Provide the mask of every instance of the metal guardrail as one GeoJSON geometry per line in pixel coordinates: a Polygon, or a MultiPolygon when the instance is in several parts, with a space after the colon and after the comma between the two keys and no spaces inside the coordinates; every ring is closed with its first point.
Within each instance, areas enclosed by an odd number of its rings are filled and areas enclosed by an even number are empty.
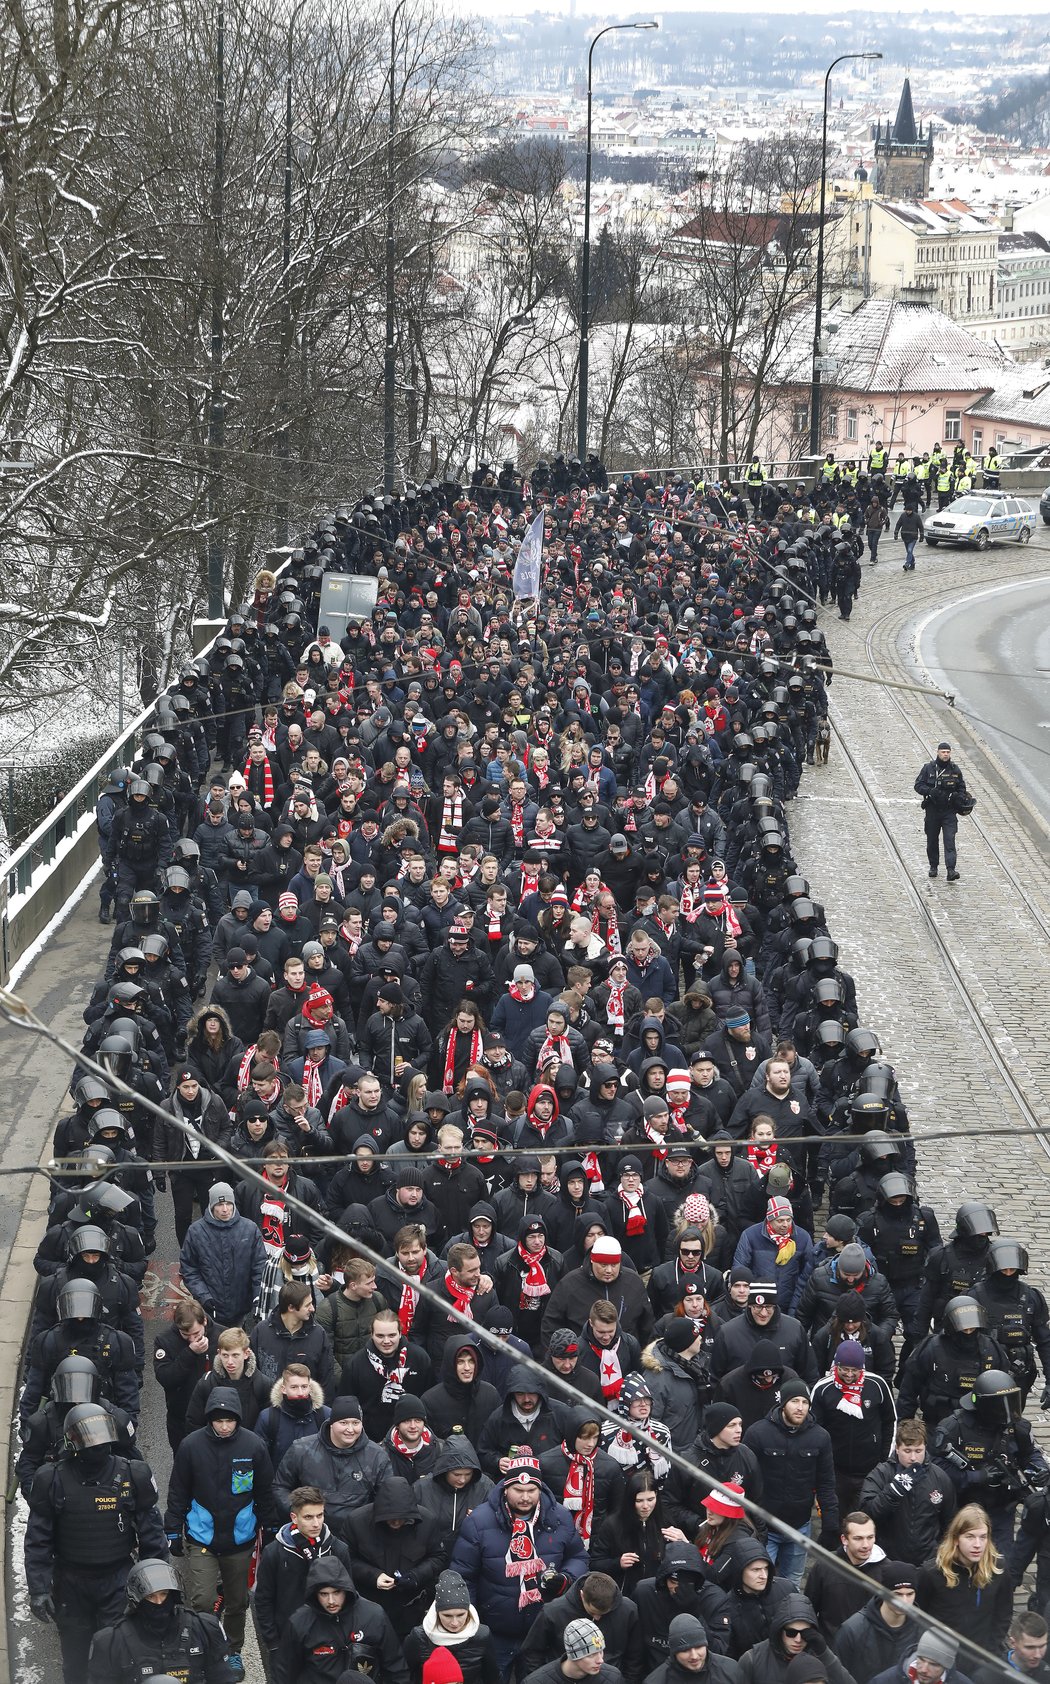
{"type": "MultiPolygon", "coordinates": [[[[94,807],[110,773],[130,758],[129,751],[156,715],[156,703],[143,710],[16,850],[1,864],[3,893],[0,897],[0,977],[5,983],[10,972],[89,875],[98,861],[94,807]]],[[[268,552],[264,559],[272,565],[282,558],[274,570],[280,574],[288,564],[288,549],[268,552]]],[[[214,636],[198,653],[206,655],[215,640],[214,636]]]]}

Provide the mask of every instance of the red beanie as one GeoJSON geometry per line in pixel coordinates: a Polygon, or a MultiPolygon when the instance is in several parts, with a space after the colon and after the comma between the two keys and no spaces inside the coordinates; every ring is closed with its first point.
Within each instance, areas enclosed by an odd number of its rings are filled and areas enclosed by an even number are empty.
{"type": "Polygon", "coordinates": [[[454,1655],[447,1648],[439,1646],[435,1648],[427,1659],[422,1664],[422,1684],[463,1684],[463,1674],[460,1666],[454,1655]]]}

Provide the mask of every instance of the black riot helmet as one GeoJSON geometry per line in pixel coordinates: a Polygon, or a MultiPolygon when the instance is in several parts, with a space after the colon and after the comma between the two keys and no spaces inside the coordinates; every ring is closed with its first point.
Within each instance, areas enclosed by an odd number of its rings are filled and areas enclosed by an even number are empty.
{"type": "Polygon", "coordinates": [[[816,1008],[821,1011],[829,1011],[836,1008],[841,1008],[844,1002],[844,994],[841,984],[834,978],[821,978],[816,985],[814,993],[816,1008]]]}
{"type": "Polygon", "coordinates": [[[806,969],[812,946],[812,940],[807,937],[801,937],[792,943],[791,952],[791,958],[794,969],[799,973],[806,969]]]}
{"type": "Polygon", "coordinates": [[[966,1201],[958,1208],[956,1216],[956,1235],[959,1239],[986,1242],[1000,1233],[996,1215],[990,1206],[980,1201],[966,1201]]]}
{"type": "Polygon", "coordinates": [[[129,945],[120,949],[117,956],[118,968],[123,969],[132,964],[142,965],[144,961],[144,954],[142,948],[134,945],[129,945]]]}
{"type": "MultiPolygon", "coordinates": [[[[70,1219],[88,1221],[101,1226],[112,1220],[120,1220],[137,1206],[137,1199],[124,1189],[109,1182],[92,1182],[81,1191],[77,1205],[70,1214],[70,1219]]],[[[82,1162],[89,1153],[98,1159],[105,1153],[106,1163],[114,1163],[115,1159],[111,1149],[102,1142],[91,1144],[82,1155],[82,1162]]]]}
{"type": "Polygon", "coordinates": [[[816,909],[812,900],[805,896],[795,898],[791,906],[790,913],[792,925],[814,924],[816,917],[816,909]]]}
{"type": "Polygon", "coordinates": [[[861,1157],[865,1164],[873,1166],[882,1165],[895,1161],[899,1156],[899,1149],[893,1138],[881,1130],[872,1129],[862,1143],[860,1149],[861,1157]]]}
{"type": "Polygon", "coordinates": [[[171,857],[188,871],[192,872],[198,869],[201,855],[199,844],[187,838],[182,838],[174,844],[171,857]]]}
{"type": "Polygon", "coordinates": [[[140,1002],[147,998],[146,991],[140,985],[129,979],[124,979],[112,985],[110,995],[110,1004],[125,1009],[133,1009],[140,1002]]]}
{"type": "Polygon", "coordinates": [[[898,1198],[912,1198],[913,1194],[911,1185],[907,1177],[899,1171],[891,1171],[880,1179],[877,1185],[877,1195],[881,1202],[889,1203],[898,1198]]]}
{"type": "Polygon", "coordinates": [[[125,1079],[130,1072],[134,1058],[134,1049],[129,1039],[123,1035],[107,1035],[100,1044],[98,1050],[98,1060],[101,1066],[112,1075],[120,1079],[125,1079]]]}
{"type": "Polygon", "coordinates": [[[855,1061],[867,1061],[876,1056],[879,1051],[879,1044],[874,1032],[866,1028],[859,1027],[850,1031],[846,1039],[846,1050],[855,1061]]]}
{"type": "Polygon", "coordinates": [[[1027,1248],[1019,1242],[1007,1238],[997,1237],[990,1242],[987,1254],[987,1269],[989,1273],[999,1273],[1006,1270],[1013,1270],[1019,1275],[1026,1273],[1029,1266],[1029,1256],[1027,1248]]]}
{"type": "Polygon", "coordinates": [[[107,1037],[116,1037],[125,1039],[136,1056],[141,1049],[143,1036],[141,1019],[136,1015],[125,1015],[112,1018],[107,1029],[107,1037]]]}
{"type": "Polygon", "coordinates": [[[169,943],[166,936],[158,932],[146,936],[142,943],[142,950],[147,959],[152,958],[163,961],[169,957],[169,943]]]}
{"type": "Polygon", "coordinates": [[[140,801],[148,803],[151,793],[151,788],[149,784],[144,778],[138,777],[131,780],[128,786],[128,795],[129,801],[140,801]]]}
{"type": "Polygon", "coordinates": [[[850,1103],[850,1115],[851,1133],[865,1134],[874,1130],[884,1130],[888,1117],[888,1109],[884,1101],[877,1095],[859,1093],[852,1096],[850,1103]]]}
{"type": "MultiPolygon", "coordinates": [[[[165,1561],[153,1561],[137,1561],[128,1575],[128,1583],[124,1586],[129,1608],[136,1608],[148,1596],[155,1596],[158,1591],[166,1590],[176,1596],[183,1596],[173,1567],[165,1561]]],[[[153,1684],[159,1684],[167,1674],[156,1672],[153,1676],[153,1684]]]]}
{"type": "Polygon", "coordinates": [[[133,895],[130,902],[131,920],[137,926],[143,928],[155,928],[159,920],[160,904],[158,896],[150,890],[140,890],[133,895]]]}
{"type": "MultiPolygon", "coordinates": [[[[93,1142],[83,1149],[79,1155],[79,1167],[81,1172],[88,1175],[93,1186],[97,1177],[104,1175],[105,1171],[116,1164],[116,1159],[112,1150],[102,1142],[93,1142]]],[[[111,1184],[107,1182],[98,1182],[98,1188],[106,1188],[111,1184]]]]}
{"type": "Polygon", "coordinates": [[[754,738],[746,732],[740,732],[733,739],[731,745],[731,751],[738,760],[746,760],[754,747],[754,738]]]}
{"type": "Polygon", "coordinates": [[[70,1281],[60,1289],[56,1299],[56,1317],[58,1321],[77,1320],[100,1321],[103,1313],[103,1302],[97,1287],[89,1281],[78,1279],[70,1281]]]}
{"type": "Polygon", "coordinates": [[[73,1453],[116,1444],[118,1440],[117,1426],[112,1416],[96,1402],[78,1404],[71,1408],[65,1418],[65,1435],[66,1443],[73,1453]]]}
{"type": "Polygon", "coordinates": [[[895,1075],[891,1067],[878,1059],[871,1061],[862,1074],[858,1087],[859,1093],[876,1095],[888,1105],[892,1102],[896,1083],[895,1075]]]}
{"type": "Polygon", "coordinates": [[[90,1104],[94,1102],[104,1101],[109,1098],[109,1089],[100,1079],[89,1074],[81,1078],[74,1090],[74,1097],[78,1106],[90,1104]]]}
{"type": "Polygon", "coordinates": [[[816,1042],[823,1052],[826,1058],[836,1055],[844,1049],[845,1043],[845,1028],[838,1019],[827,1019],[818,1024],[816,1031],[816,1042]]]}
{"type": "Polygon", "coordinates": [[[89,1223],[77,1228],[70,1237],[67,1246],[67,1261],[71,1263],[85,1254],[95,1252],[99,1253],[104,1257],[110,1256],[111,1244],[108,1234],[98,1225],[89,1223]]]}
{"type": "Polygon", "coordinates": [[[954,1336],[974,1334],[988,1329],[989,1321],[987,1313],[979,1302],[967,1293],[953,1297],[946,1305],[942,1318],[942,1326],[945,1333],[954,1336]]]}
{"type": "Polygon", "coordinates": [[[810,897],[810,886],[807,879],[799,875],[792,875],[787,878],[784,885],[784,898],[788,900],[795,900],[801,897],[810,897]]]}
{"type": "Polygon", "coordinates": [[[189,893],[192,886],[190,874],[181,866],[173,865],[167,869],[164,875],[165,888],[169,894],[189,893]]]}
{"type": "Polygon", "coordinates": [[[101,1379],[95,1364],[87,1357],[76,1355],[65,1357],[56,1367],[51,1378],[50,1393],[51,1400],[57,1404],[69,1406],[96,1402],[100,1396],[101,1379]]]}
{"type": "Polygon", "coordinates": [[[750,781],[749,790],[751,797],[755,799],[771,797],[773,792],[772,781],[766,773],[756,773],[750,781]]]}
{"type": "Polygon", "coordinates": [[[824,968],[825,974],[837,966],[839,954],[838,944],[828,935],[819,935],[814,937],[811,961],[811,968],[815,970],[824,968]]]}
{"type": "Polygon", "coordinates": [[[128,1142],[128,1125],[124,1115],[112,1107],[103,1107],[92,1114],[89,1125],[92,1142],[107,1133],[118,1133],[121,1138],[119,1144],[126,1146],[128,1142]]]}
{"type": "Polygon", "coordinates": [[[963,1409],[975,1413],[983,1425],[1005,1429],[1021,1417],[1021,1399],[1020,1388],[1012,1376],[1003,1370],[992,1368],[977,1377],[971,1392],[967,1393],[961,1401],[963,1409]]]}

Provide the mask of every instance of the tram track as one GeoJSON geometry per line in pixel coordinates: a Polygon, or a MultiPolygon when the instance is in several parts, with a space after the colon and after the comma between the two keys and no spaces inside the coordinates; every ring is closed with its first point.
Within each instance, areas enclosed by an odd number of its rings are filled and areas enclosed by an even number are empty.
{"type": "MultiPolygon", "coordinates": [[[[1030,1135],[1050,1160],[1050,1145],[1039,1108],[1016,1077],[966,977],[962,964],[939,926],[928,897],[923,895],[916,883],[908,856],[896,837],[875,792],[832,709],[832,727],[852,779],[884,845],[893,860],[909,900],[978,1039],[1030,1135]]],[[[973,826],[989,856],[1044,937],[1050,937],[1050,925],[987,830],[977,822],[973,826]]],[[[898,604],[873,622],[865,638],[866,659],[873,678],[887,678],[872,646],[880,631],[903,612],[898,604]]],[[[926,755],[928,742],[898,694],[888,688],[882,691],[926,755]]]]}

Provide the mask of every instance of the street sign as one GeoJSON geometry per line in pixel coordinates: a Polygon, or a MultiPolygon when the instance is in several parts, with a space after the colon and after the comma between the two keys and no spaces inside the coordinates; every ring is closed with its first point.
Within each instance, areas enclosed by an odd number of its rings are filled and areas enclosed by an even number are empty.
{"type": "Polygon", "coordinates": [[[378,594],[378,580],[374,577],[327,571],[322,578],[318,624],[327,626],[335,643],[339,643],[345,633],[348,621],[368,621],[375,607],[378,594]]]}

